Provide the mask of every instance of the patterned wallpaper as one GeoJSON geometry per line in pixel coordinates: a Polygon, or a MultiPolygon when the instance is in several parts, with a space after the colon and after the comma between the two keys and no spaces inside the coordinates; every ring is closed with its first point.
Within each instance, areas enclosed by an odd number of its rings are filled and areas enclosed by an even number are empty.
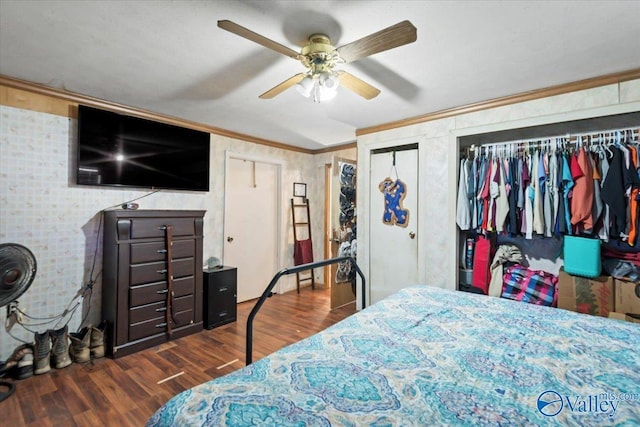
{"type": "MultiPolygon", "coordinates": [[[[75,119],[0,105],[0,243],[19,243],[30,249],[36,257],[38,268],[36,278],[27,292],[19,298],[19,307],[30,316],[42,318],[58,316],[67,308],[69,315],[49,322],[24,319],[33,326],[28,331],[17,325],[9,330],[18,339],[33,341],[33,331],[58,328],[69,320],[69,331],[74,331],[80,326],[82,314],[87,312],[87,323],[96,324],[100,321],[101,301],[101,281],[98,274],[101,270],[102,242],[98,231],[101,210],[147,195],[138,201],[141,209],[206,209],[204,228],[204,258],[221,255],[223,242],[225,152],[278,160],[284,165],[282,181],[283,235],[281,241],[281,269],[292,264],[293,244],[289,206],[293,182],[307,182],[311,202],[315,257],[322,259],[324,163],[334,156],[355,156],[355,149],[339,151],[315,156],[212,135],[210,191],[206,193],[164,190],[150,195],[148,190],[78,186],[73,181],[76,123],[75,119]],[[89,280],[92,267],[98,277],[91,298],[83,301],[74,298],[89,280]],[[72,316],[70,311],[77,306],[76,311],[72,316]]],[[[6,359],[20,342],[1,328],[0,333],[0,359],[6,359]]],[[[281,288],[286,291],[296,288],[292,277],[287,277],[281,288]]],[[[4,307],[0,312],[3,322],[6,317],[4,307]]]]}

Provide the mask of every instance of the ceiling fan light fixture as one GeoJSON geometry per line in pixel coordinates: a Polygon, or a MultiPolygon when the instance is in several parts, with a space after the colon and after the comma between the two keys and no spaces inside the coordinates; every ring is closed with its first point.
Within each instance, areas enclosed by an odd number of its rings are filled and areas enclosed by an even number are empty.
{"type": "Polygon", "coordinates": [[[312,73],[305,76],[300,82],[296,84],[296,90],[302,95],[307,98],[312,97],[313,101],[317,103],[328,101],[332,99],[337,95],[337,91],[339,84],[339,80],[336,73],[328,71],[317,73],[312,73]]]}
{"type": "Polygon", "coordinates": [[[307,75],[301,81],[296,84],[296,89],[299,93],[305,97],[310,97],[315,85],[315,81],[314,80],[311,76],[307,75]]]}
{"type": "Polygon", "coordinates": [[[321,85],[330,90],[336,90],[339,84],[339,80],[336,74],[328,71],[320,73],[318,78],[321,85]]]}

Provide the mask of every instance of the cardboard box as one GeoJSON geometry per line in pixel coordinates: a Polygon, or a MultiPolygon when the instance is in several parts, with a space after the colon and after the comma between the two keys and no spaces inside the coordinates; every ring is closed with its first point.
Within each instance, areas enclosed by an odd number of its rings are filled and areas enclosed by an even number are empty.
{"type": "Polygon", "coordinates": [[[614,311],[614,282],[613,278],[606,276],[600,276],[596,278],[588,278],[573,276],[565,272],[561,269],[558,276],[557,293],[558,291],[558,308],[574,311],[576,312],[607,317],[610,312],[614,311]]]}
{"type": "Polygon", "coordinates": [[[634,318],[625,314],[625,313],[614,312],[610,312],[608,317],[612,319],[621,320],[640,324],[640,318],[634,318]]]}
{"type": "MultiPolygon", "coordinates": [[[[631,313],[640,315],[640,296],[636,292],[636,284],[632,282],[628,282],[617,279],[615,279],[615,294],[614,311],[621,313],[631,313]]],[[[637,292],[640,292],[639,288],[637,292]]]]}

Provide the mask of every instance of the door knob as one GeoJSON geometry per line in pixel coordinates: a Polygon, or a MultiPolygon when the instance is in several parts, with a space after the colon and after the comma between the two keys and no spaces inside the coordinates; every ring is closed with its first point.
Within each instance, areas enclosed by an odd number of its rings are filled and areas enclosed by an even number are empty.
{"type": "Polygon", "coordinates": [[[235,239],[234,238],[229,236],[226,240],[228,241],[226,242],[231,242],[235,239]]]}
{"type": "Polygon", "coordinates": [[[416,235],[416,233],[412,231],[409,233],[409,237],[412,239],[414,239],[416,235]]]}

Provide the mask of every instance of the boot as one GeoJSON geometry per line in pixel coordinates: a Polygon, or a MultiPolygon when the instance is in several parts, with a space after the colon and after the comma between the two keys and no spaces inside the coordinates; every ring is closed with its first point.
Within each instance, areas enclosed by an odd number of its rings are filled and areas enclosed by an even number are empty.
{"type": "Polygon", "coordinates": [[[104,334],[106,327],[106,321],[102,321],[102,323],[97,327],[91,327],[90,340],[90,350],[92,358],[99,358],[103,357],[105,353],[104,342],[104,334]]]}
{"type": "Polygon", "coordinates": [[[50,341],[49,331],[42,333],[35,333],[34,359],[35,361],[34,370],[34,374],[38,375],[43,374],[50,371],[50,352],[51,348],[50,341]]]}
{"type": "Polygon", "coordinates": [[[90,347],[91,330],[90,326],[85,326],[78,332],[74,333],[70,333],[69,336],[71,342],[70,351],[71,356],[74,362],[78,363],[82,363],[90,361],[90,347]]]}
{"type": "Polygon", "coordinates": [[[68,326],[65,325],[63,328],[49,331],[52,342],[52,348],[51,353],[53,357],[53,364],[56,369],[61,369],[68,366],[72,363],[69,353],[68,332],[68,326]]]}

